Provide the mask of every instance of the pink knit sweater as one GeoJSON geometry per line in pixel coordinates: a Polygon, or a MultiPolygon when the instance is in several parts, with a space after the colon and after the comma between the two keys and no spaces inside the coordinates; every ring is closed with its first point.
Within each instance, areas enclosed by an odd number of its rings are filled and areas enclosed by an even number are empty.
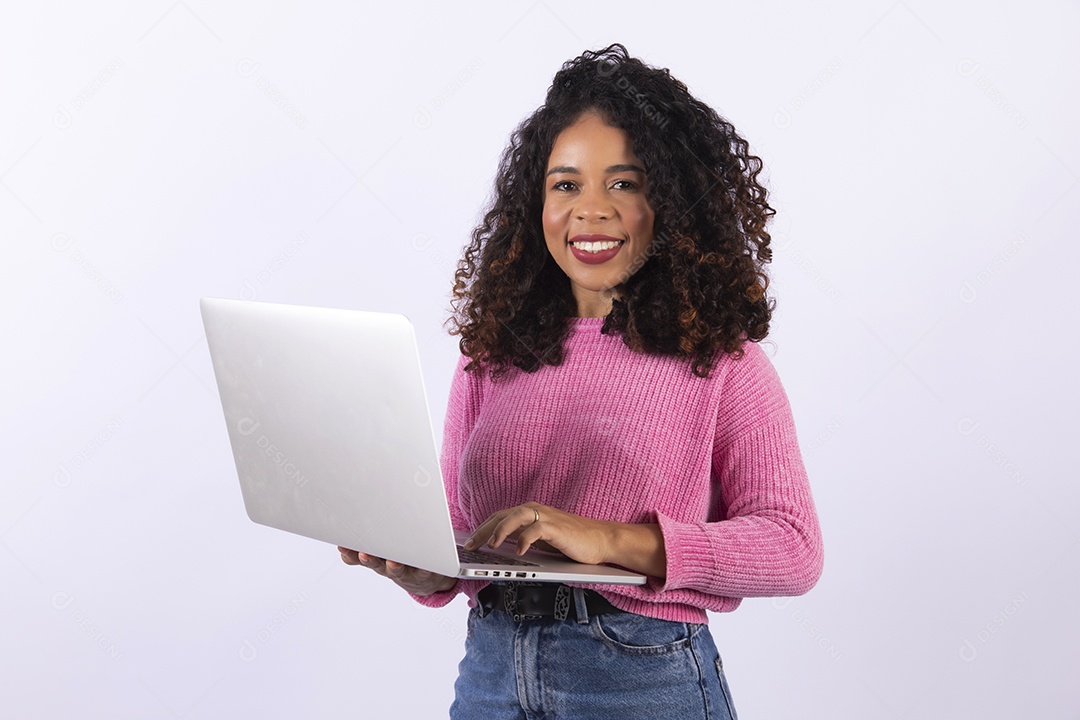
{"type": "MultiPolygon", "coordinates": [[[[453,376],[446,417],[441,462],[454,527],[471,531],[493,512],[532,500],[587,517],[629,523],[660,523],[667,557],[666,578],[651,578],[645,586],[589,585],[623,610],[679,622],[707,622],[706,610],[732,612],[743,597],[803,594],[815,584],[822,570],[821,536],[787,398],[770,361],[759,346],[749,342],[740,361],[725,354],[705,380],[693,375],[688,361],[628,350],[619,336],[600,333],[604,318],[574,318],[565,346],[565,362],[529,373],[517,370],[495,382],[485,373],[463,371],[468,358],[462,357],[453,376]]],[[[455,588],[416,600],[434,608],[448,603],[459,591],[468,594],[471,606],[486,581],[459,580],[455,588]]]]}

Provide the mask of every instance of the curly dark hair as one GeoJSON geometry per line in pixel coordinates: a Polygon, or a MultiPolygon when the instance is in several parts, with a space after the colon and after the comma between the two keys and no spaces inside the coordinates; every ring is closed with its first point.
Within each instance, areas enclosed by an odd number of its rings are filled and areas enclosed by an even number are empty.
{"type": "Polygon", "coordinates": [[[497,378],[514,366],[531,373],[543,364],[558,365],[563,361],[563,342],[577,309],[569,281],[547,250],[542,225],[546,166],[557,135],[587,111],[597,111],[606,122],[625,131],[647,172],[647,200],[655,213],[653,241],[641,266],[622,284],[601,332],[620,333],[629,349],[691,359],[694,375],[707,377],[720,351],[741,356],[745,341],[759,341],[767,335],[775,301],[767,297],[768,279],[763,267],[772,257],[766,224],[776,212],[768,205],[766,189],[757,181],[763,164],[729,122],[696,98],[666,69],[654,68],[630,56],[620,43],[566,62],[554,78],[543,105],[517,127],[500,161],[493,200],[459,262],[454,277],[450,334],[460,336],[459,349],[471,359],[466,370],[487,366],[497,378]]]}

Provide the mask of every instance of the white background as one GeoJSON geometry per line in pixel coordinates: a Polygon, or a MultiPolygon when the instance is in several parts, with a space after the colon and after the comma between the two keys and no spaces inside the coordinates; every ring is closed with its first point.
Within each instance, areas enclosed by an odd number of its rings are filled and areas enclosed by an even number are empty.
{"type": "Polygon", "coordinates": [[[776,215],[772,289],[780,302],[768,346],[791,398],[825,536],[826,570],[819,585],[803,598],[748,600],[733,614],[710,617],[742,718],[1078,718],[1080,544],[1076,448],[1075,225],[1080,216],[1079,7],[1076,2],[938,3],[916,0],[832,3],[682,3],[560,4],[222,3],[157,1],[7,4],[0,18],[0,182],[3,489],[0,504],[0,674],[4,717],[216,718],[235,717],[440,717],[449,705],[464,633],[464,599],[436,612],[419,607],[383,578],[342,564],[333,547],[251,524],[243,511],[196,303],[204,295],[408,313],[418,328],[431,407],[440,430],[457,344],[444,330],[452,268],[485,203],[507,134],[538,105],[561,62],[614,41],[672,73],[734,123],[766,164],[776,215]]]}

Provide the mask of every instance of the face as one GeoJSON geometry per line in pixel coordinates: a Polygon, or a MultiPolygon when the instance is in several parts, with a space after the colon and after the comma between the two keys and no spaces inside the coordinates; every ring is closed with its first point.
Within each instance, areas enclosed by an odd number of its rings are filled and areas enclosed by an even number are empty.
{"type": "Polygon", "coordinates": [[[617,297],[619,288],[641,265],[654,239],[654,212],[646,200],[647,183],[646,168],[634,154],[626,131],[607,125],[598,114],[590,111],[584,114],[557,136],[548,160],[542,221],[547,248],[557,264],[568,277],[581,317],[603,317],[610,312],[613,295],[617,297]]]}

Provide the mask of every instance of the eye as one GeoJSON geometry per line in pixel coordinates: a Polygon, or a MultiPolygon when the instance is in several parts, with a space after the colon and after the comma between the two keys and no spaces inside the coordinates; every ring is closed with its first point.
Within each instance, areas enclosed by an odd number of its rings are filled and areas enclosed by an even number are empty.
{"type": "Polygon", "coordinates": [[[614,181],[612,185],[613,189],[630,190],[634,190],[639,188],[638,184],[630,180],[622,179],[614,181]]]}
{"type": "Polygon", "coordinates": [[[575,185],[573,181],[565,180],[556,182],[552,187],[552,190],[559,191],[569,191],[574,189],[575,185]]]}

